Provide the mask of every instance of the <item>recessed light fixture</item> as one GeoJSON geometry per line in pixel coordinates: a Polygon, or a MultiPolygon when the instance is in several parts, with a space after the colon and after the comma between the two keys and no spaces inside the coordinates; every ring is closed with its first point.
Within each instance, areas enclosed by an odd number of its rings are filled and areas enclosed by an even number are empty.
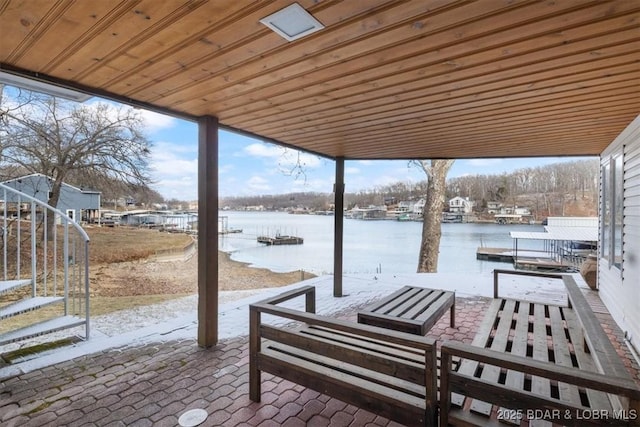
{"type": "Polygon", "coordinates": [[[28,78],[6,72],[0,71],[0,83],[3,83],[7,85],[25,89],[36,92],[42,93],[61,98],[78,102],[83,102],[91,98],[91,95],[43,81],[28,78]]]}
{"type": "Polygon", "coordinates": [[[297,3],[294,3],[260,20],[260,22],[270,28],[288,41],[292,41],[300,38],[320,30],[325,26],[316,19],[297,3]]]}

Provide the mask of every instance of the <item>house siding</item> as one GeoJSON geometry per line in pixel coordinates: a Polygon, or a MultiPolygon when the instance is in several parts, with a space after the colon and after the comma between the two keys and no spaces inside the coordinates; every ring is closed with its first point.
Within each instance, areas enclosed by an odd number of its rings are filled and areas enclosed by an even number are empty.
{"type": "MultiPolygon", "coordinates": [[[[74,211],[73,218],[79,221],[82,210],[91,210],[98,211],[100,208],[100,193],[91,191],[83,191],[64,182],[61,188],[59,200],[56,208],[65,214],[70,210],[74,211]]],[[[11,180],[5,182],[6,185],[33,197],[47,204],[49,197],[49,193],[52,187],[52,183],[49,177],[39,174],[34,174],[11,180]]],[[[7,194],[7,202],[15,202],[19,199],[14,194],[7,194]]]]}
{"type": "MultiPolygon", "coordinates": [[[[598,267],[598,280],[601,298],[634,347],[640,350],[640,311],[638,307],[640,300],[640,116],[638,116],[601,155],[602,161],[606,161],[611,156],[623,151],[623,221],[622,272],[619,268],[609,266],[609,261],[600,257],[598,267]]],[[[603,218],[600,217],[600,228],[603,228],[603,218]]],[[[602,204],[602,184],[600,194],[600,204],[602,204]]]]}

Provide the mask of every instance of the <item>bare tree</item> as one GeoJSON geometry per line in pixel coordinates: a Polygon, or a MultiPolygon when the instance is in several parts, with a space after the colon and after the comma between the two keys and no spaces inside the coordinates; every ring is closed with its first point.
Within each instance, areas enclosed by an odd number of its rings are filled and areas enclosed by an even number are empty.
{"type": "Polygon", "coordinates": [[[51,177],[53,181],[48,203],[55,208],[59,200],[62,183],[69,177],[85,175],[88,171],[94,176],[101,176],[106,179],[134,185],[141,185],[149,182],[148,165],[151,144],[142,131],[143,122],[139,111],[126,107],[118,107],[105,103],[96,103],[89,105],[77,104],[50,97],[21,92],[18,97],[0,97],[0,166],[13,165],[30,173],[39,173],[51,177]]]}
{"type": "Polygon", "coordinates": [[[441,234],[441,218],[445,201],[446,185],[446,178],[448,173],[455,160],[445,159],[438,159],[436,160],[422,160],[417,162],[427,176],[427,186],[426,201],[423,212],[423,222],[422,235],[417,272],[436,272],[438,263],[441,234]]]}

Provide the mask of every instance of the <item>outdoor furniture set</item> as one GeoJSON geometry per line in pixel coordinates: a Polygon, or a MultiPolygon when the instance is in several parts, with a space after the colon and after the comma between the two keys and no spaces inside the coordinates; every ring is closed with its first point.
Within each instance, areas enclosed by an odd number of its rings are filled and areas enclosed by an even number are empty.
{"type": "Polygon", "coordinates": [[[450,292],[406,286],[358,313],[358,323],[315,314],[315,287],[307,286],[250,305],[250,399],[259,403],[261,394],[261,372],[267,372],[400,423],[411,426],[426,425],[519,425],[530,421],[536,425],[640,425],[640,387],[633,381],[572,276],[496,270],[494,274],[494,298],[472,343],[444,342],[439,350],[436,340],[424,335],[447,310],[451,310],[451,327],[455,325],[455,294],[450,292]],[[561,278],[567,288],[568,306],[560,306],[498,297],[498,274],[519,274],[561,278]],[[301,296],[305,296],[305,311],[283,307],[281,303],[301,296]],[[263,314],[289,320],[279,327],[263,321],[263,314]]]}

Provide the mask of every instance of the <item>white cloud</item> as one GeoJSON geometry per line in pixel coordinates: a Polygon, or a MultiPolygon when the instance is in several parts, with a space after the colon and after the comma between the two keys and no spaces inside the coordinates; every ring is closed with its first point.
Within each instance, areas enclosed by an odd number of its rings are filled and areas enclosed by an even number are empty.
{"type": "Polygon", "coordinates": [[[252,192],[256,192],[267,191],[271,190],[271,186],[269,184],[268,180],[262,177],[258,176],[252,176],[247,182],[247,188],[252,192]]]}
{"type": "Polygon", "coordinates": [[[197,159],[183,159],[176,157],[173,153],[161,151],[158,150],[153,152],[150,164],[152,169],[156,175],[160,175],[165,177],[188,176],[196,176],[197,174],[198,163],[197,159]]]}
{"type": "Polygon", "coordinates": [[[345,167],[345,174],[350,175],[360,174],[361,170],[359,168],[353,167],[345,167]]]}
{"type": "Polygon", "coordinates": [[[108,113],[113,120],[115,120],[119,111],[136,110],[139,114],[142,120],[145,130],[150,133],[161,131],[176,126],[179,120],[173,117],[154,112],[148,110],[135,108],[130,106],[97,98],[95,99],[84,104],[83,103],[83,108],[96,109],[101,105],[108,105],[108,113]]]}
{"type": "Polygon", "coordinates": [[[162,195],[166,199],[187,200],[185,201],[197,200],[197,180],[195,176],[178,176],[174,178],[164,179],[158,180],[152,187],[162,195]]]}
{"type": "Polygon", "coordinates": [[[181,155],[182,157],[189,156],[193,158],[197,158],[198,154],[195,144],[182,143],[178,143],[162,141],[153,141],[153,151],[161,151],[170,152],[176,155],[181,155]]]}
{"type": "Polygon", "coordinates": [[[278,147],[274,145],[269,145],[261,143],[254,143],[246,146],[243,150],[245,154],[252,156],[258,157],[273,158],[281,156],[284,150],[284,147],[278,147]]]}
{"type": "Polygon", "coordinates": [[[325,193],[333,191],[333,179],[315,179],[311,180],[305,179],[298,179],[293,183],[294,187],[299,187],[298,191],[313,192],[323,192],[325,193]]]}
{"type": "Polygon", "coordinates": [[[244,147],[243,152],[247,155],[271,160],[273,164],[277,164],[285,172],[299,165],[304,168],[316,168],[322,165],[321,159],[317,156],[291,149],[270,144],[260,143],[254,143],[244,147]]]}
{"type": "Polygon", "coordinates": [[[175,198],[181,200],[193,200],[197,199],[197,175],[198,163],[197,156],[193,153],[185,158],[183,155],[189,150],[179,150],[179,145],[164,142],[160,142],[155,145],[151,155],[150,164],[153,179],[157,183],[152,187],[167,199],[175,198]]]}
{"type": "Polygon", "coordinates": [[[372,181],[373,186],[384,186],[392,184],[397,183],[399,180],[398,176],[388,175],[382,175],[377,177],[372,181]]]}
{"type": "Polygon", "coordinates": [[[359,160],[358,163],[364,165],[372,165],[373,163],[373,161],[371,160],[359,160]]]}
{"type": "Polygon", "coordinates": [[[155,132],[176,126],[177,119],[170,116],[165,115],[146,110],[140,110],[142,118],[144,122],[145,128],[150,132],[155,132]]]}

